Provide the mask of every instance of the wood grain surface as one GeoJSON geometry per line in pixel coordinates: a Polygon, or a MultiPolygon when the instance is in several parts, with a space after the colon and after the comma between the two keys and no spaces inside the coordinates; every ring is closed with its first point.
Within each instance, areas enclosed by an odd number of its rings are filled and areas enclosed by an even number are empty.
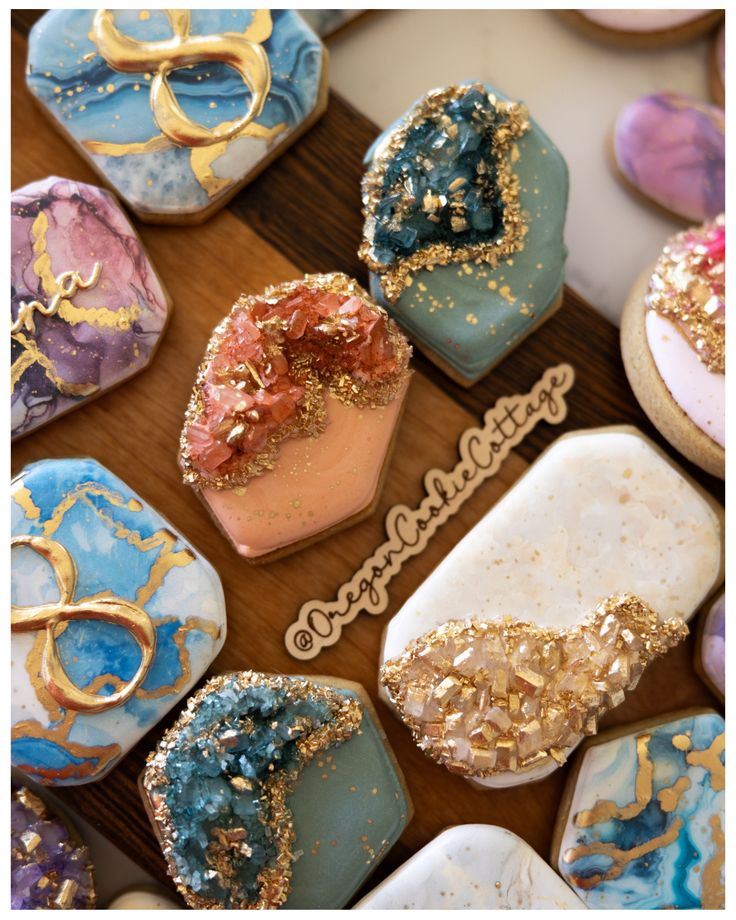
{"type": "MultiPolygon", "coordinates": [[[[271,672],[329,674],[362,682],[375,699],[380,636],[386,621],[455,544],[497,500],[548,443],[564,431],[616,423],[636,424],[678,460],[698,480],[722,502],[723,484],[687,464],[666,445],[641,412],[626,381],[619,353],[618,330],[567,288],[563,308],[484,380],[469,390],[458,387],[418,354],[406,411],[378,511],[370,519],[270,566],[251,567],[235,554],[178,473],[176,454],[183,413],[197,367],[212,329],[239,294],[315,271],[342,270],[366,284],[366,273],[356,254],[362,226],[359,191],[363,154],[377,133],[376,127],[333,93],[326,116],[280,159],[206,224],[195,228],[138,226],[142,239],[175,304],[169,327],[152,366],[132,381],[20,441],[13,449],[12,472],[45,457],[93,456],[148,500],[216,566],[225,587],[229,637],[211,672],[248,668],[271,672]],[[564,360],[574,365],[578,381],[568,396],[569,416],[561,427],[540,424],[504,465],[439,532],[423,555],[411,561],[390,586],[391,607],[382,618],[363,615],[347,628],[339,643],[307,664],[296,663],[284,650],[283,633],[306,598],[329,597],[383,538],[384,513],[397,501],[414,506],[423,495],[421,480],[426,468],[453,466],[458,435],[501,395],[527,391],[547,367],[564,360]]],[[[370,888],[448,825],[470,822],[495,823],[511,829],[548,859],[553,826],[566,775],[565,767],[538,784],[484,792],[433,764],[414,746],[406,729],[378,702],[378,712],[403,770],[416,809],[413,821],[364,889],[370,888]]],[[[96,784],[58,790],[60,797],[147,870],[165,882],[165,866],[135,785],[146,755],[175,716],[173,712],[154,728],[112,773],[96,784]]],[[[26,33],[38,11],[17,11],[12,18],[12,188],[51,174],[97,183],[89,167],[57,134],[24,86],[26,33]]],[[[602,721],[608,727],[693,705],[720,705],[694,672],[692,638],[649,668],[636,691],[602,721]]],[[[621,266],[634,277],[640,266],[621,266]]]]}

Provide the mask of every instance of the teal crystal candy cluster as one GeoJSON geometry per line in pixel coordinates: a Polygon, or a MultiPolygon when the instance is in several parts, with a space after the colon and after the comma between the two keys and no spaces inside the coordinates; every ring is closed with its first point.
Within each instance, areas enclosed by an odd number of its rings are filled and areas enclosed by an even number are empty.
{"type": "Polygon", "coordinates": [[[514,138],[521,136],[528,126],[524,107],[498,99],[480,84],[468,84],[430,93],[412,115],[389,133],[383,148],[370,151],[368,158],[374,161],[363,182],[366,243],[361,253],[373,271],[384,272],[422,253],[424,258],[414,259],[416,268],[427,262],[446,262],[483,255],[484,248],[501,244],[512,233],[521,216],[516,211],[514,181],[506,157],[514,138]]]}
{"type": "Polygon", "coordinates": [[[298,679],[242,672],[215,677],[189,701],[188,707],[151,756],[143,777],[143,786],[164,847],[170,871],[189,906],[196,908],[275,908],[284,902],[289,894],[294,831],[286,800],[305,763],[317,752],[347,739],[360,725],[363,713],[358,702],[333,690],[298,679]]]}

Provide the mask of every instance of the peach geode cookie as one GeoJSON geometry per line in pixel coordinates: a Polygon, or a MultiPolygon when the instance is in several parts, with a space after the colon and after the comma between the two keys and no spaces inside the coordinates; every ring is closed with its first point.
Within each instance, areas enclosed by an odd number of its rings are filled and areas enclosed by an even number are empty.
{"type": "Polygon", "coordinates": [[[382,692],[411,731],[418,746],[446,768],[486,786],[508,786],[542,778],[562,763],[585,735],[596,733],[598,719],[634,689],[645,666],[688,634],[685,624],[722,579],[722,508],[675,467],[657,447],[632,427],[613,427],[573,433],[556,440],[514,486],[461,541],[388,623],[384,638],[381,675],[382,692]]]}
{"type": "Polygon", "coordinates": [[[649,268],[635,281],[622,314],[621,335],[622,355],[627,376],[635,395],[652,422],[676,449],[708,472],[723,478],[725,473],[725,337],[726,311],[725,280],[725,215],[713,221],[681,232],[669,240],[655,266],[649,268]]]}
{"type": "Polygon", "coordinates": [[[214,331],[195,382],[180,443],[180,459],[185,481],[195,488],[236,550],[250,560],[265,561],[292,551],[370,514],[381,486],[382,476],[408,387],[411,348],[396,325],[353,279],[341,274],[323,274],[271,287],[261,295],[242,296],[214,331]]]}

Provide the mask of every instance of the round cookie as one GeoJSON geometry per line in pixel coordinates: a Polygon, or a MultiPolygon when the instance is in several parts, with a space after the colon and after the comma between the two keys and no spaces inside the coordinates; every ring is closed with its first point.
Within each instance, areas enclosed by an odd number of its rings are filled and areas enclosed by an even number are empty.
{"type": "Polygon", "coordinates": [[[134,887],[128,888],[118,893],[107,906],[107,910],[178,910],[183,909],[183,905],[172,897],[169,892],[159,886],[149,885],[141,885],[134,887]]]}
{"type": "Polygon", "coordinates": [[[568,170],[561,154],[520,102],[514,102],[486,83],[465,83],[431,91],[374,142],[365,159],[367,168],[362,185],[364,229],[359,255],[371,271],[371,293],[408,332],[413,342],[450,377],[465,387],[477,382],[561,305],[566,250],[563,235],[568,193],[568,170]]]}
{"type": "Polygon", "coordinates": [[[627,376],[638,401],[653,423],[676,449],[709,473],[725,478],[725,217],[719,217],[716,221],[682,232],[669,241],[656,265],[643,272],[632,287],[622,315],[621,334],[622,355],[627,376]]]}
{"type": "Polygon", "coordinates": [[[622,109],[617,118],[613,132],[613,159],[616,173],[627,187],[674,218],[697,222],[716,217],[725,208],[725,115],[722,108],[676,93],[656,93],[637,98],[622,109]]]}
{"type": "Polygon", "coordinates": [[[571,25],[589,37],[613,46],[631,49],[648,49],[672,47],[692,41],[709,32],[723,18],[723,10],[610,9],[592,9],[588,10],[559,10],[558,15],[571,25]]]}
{"type": "Polygon", "coordinates": [[[725,106],[725,24],[718,31],[712,41],[709,59],[709,84],[712,97],[717,104],[723,107],[725,106]]]}
{"type": "Polygon", "coordinates": [[[726,609],[724,592],[706,606],[700,614],[695,657],[695,670],[716,696],[724,703],[725,697],[726,665],[725,625],[726,609]]]}

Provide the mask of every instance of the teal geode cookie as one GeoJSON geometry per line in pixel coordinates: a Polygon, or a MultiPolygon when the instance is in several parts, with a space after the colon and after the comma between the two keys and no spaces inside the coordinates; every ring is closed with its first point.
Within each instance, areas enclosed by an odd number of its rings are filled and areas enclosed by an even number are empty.
{"type": "Polygon", "coordinates": [[[301,678],[267,675],[246,671],[216,676],[188,701],[187,707],[150,756],[140,782],[144,799],[167,860],[169,872],[189,907],[236,909],[252,908],[341,909],[401,834],[411,816],[411,803],[400,773],[363,687],[329,678],[301,678]]]}
{"type": "Polygon", "coordinates": [[[48,11],[30,30],[26,78],[28,87],[58,127],[140,218],[155,221],[197,223],[223,204],[297,138],[325,110],[327,98],[326,53],[319,39],[296,11],[259,9],[127,10],[61,9],[48,11]]]}
{"type": "Polygon", "coordinates": [[[468,83],[431,91],[376,140],[366,156],[367,171],[363,180],[364,239],[359,253],[371,271],[371,291],[433,361],[464,386],[473,384],[560,305],[566,254],[563,232],[568,193],[567,167],[561,154],[520,103],[513,102],[485,83],[468,83]]]}

